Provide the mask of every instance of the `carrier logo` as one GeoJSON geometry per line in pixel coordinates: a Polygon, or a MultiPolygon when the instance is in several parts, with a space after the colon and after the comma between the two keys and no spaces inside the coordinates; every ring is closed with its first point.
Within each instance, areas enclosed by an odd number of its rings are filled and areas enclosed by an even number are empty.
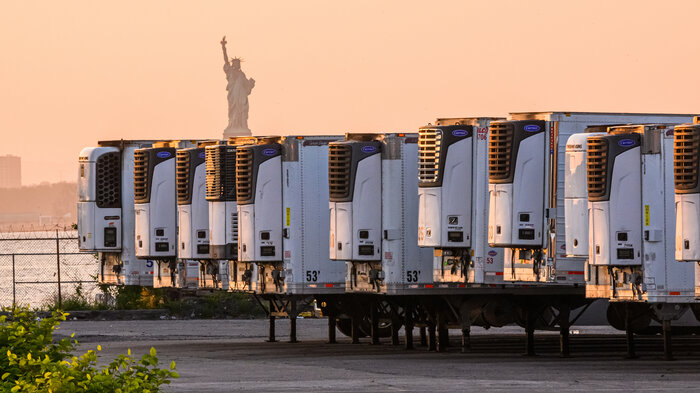
{"type": "Polygon", "coordinates": [[[363,146],[361,149],[362,152],[367,153],[373,153],[376,151],[376,147],[372,146],[363,146]]]}
{"type": "Polygon", "coordinates": [[[171,153],[167,151],[160,151],[162,152],[158,152],[157,155],[158,158],[167,158],[171,157],[171,153]]]}
{"type": "Polygon", "coordinates": [[[262,152],[263,155],[268,156],[273,156],[278,152],[274,149],[268,148],[269,149],[264,149],[262,152]]]}
{"type": "Polygon", "coordinates": [[[494,256],[498,255],[497,254],[497,252],[492,250],[488,252],[488,255],[493,257],[494,256]]]}
{"type": "Polygon", "coordinates": [[[452,135],[456,137],[462,137],[467,136],[468,132],[465,130],[462,129],[452,130],[452,135]]]}
{"type": "Polygon", "coordinates": [[[523,129],[527,132],[537,132],[541,130],[541,128],[539,125],[531,124],[529,125],[525,125],[523,129]]]}
{"type": "Polygon", "coordinates": [[[635,143],[635,141],[631,139],[623,139],[618,142],[618,144],[619,146],[624,147],[629,147],[634,145],[635,143]]]}
{"type": "Polygon", "coordinates": [[[198,157],[203,159],[204,157],[205,159],[205,152],[200,152],[198,156],[198,157]]]}

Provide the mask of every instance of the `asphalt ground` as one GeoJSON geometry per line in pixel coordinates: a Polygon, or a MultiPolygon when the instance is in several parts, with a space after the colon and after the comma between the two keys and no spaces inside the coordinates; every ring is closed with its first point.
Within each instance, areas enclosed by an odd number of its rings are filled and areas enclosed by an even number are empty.
{"type": "Polygon", "coordinates": [[[559,357],[559,338],[556,332],[536,332],[537,357],[523,357],[525,347],[524,330],[515,326],[487,329],[472,328],[472,350],[464,355],[459,350],[459,331],[451,330],[451,346],[443,353],[429,352],[419,345],[418,329],[414,330],[416,349],[407,352],[402,346],[393,346],[386,339],[379,345],[370,345],[366,338],[359,344],[351,344],[350,339],[338,333],[338,344],[327,344],[327,321],[323,319],[299,319],[297,325],[298,343],[287,343],[289,320],[277,320],[278,343],[265,342],[268,330],[267,320],[252,320],[67,321],[62,324],[57,336],[68,336],[75,331],[82,352],[101,344],[100,362],[105,363],[129,349],[139,357],[154,345],[165,368],[174,359],[180,377],[164,389],[169,392],[221,392],[242,391],[265,392],[295,392],[476,391],[700,391],[700,337],[690,336],[673,337],[675,361],[663,361],[661,336],[641,336],[636,339],[638,359],[625,359],[626,345],[624,335],[609,327],[588,326],[572,328],[570,358],[559,357]]]}

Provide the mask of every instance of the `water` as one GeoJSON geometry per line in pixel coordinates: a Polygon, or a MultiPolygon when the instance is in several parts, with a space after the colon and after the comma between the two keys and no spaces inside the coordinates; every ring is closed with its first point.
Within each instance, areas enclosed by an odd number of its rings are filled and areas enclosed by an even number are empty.
{"type": "Polygon", "coordinates": [[[63,299],[75,295],[80,282],[83,282],[80,288],[87,299],[92,301],[99,291],[96,280],[99,266],[96,254],[81,253],[78,249],[77,231],[43,231],[39,232],[10,232],[0,233],[0,307],[11,306],[13,301],[13,281],[14,283],[14,295],[17,304],[40,308],[56,303],[58,298],[58,266],[57,255],[59,255],[60,267],[61,293],[63,299]],[[14,281],[13,278],[13,258],[14,260],[14,281]]]}

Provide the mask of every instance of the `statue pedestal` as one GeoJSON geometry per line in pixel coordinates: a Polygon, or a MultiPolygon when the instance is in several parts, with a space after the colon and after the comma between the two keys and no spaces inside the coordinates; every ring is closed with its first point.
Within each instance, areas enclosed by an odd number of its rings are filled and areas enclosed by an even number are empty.
{"type": "Polygon", "coordinates": [[[244,128],[246,129],[238,128],[239,129],[233,128],[226,128],[223,133],[223,138],[226,139],[230,137],[248,136],[252,136],[252,133],[250,129],[244,128]]]}

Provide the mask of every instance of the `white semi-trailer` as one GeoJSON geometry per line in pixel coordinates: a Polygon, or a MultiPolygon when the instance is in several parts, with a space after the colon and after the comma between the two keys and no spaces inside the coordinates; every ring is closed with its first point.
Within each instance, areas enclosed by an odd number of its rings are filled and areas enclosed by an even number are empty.
{"type": "Polygon", "coordinates": [[[691,303],[694,298],[694,286],[693,265],[676,262],[674,251],[674,225],[675,218],[673,196],[673,127],[664,125],[632,125],[611,127],[609,134],[589,137],[587,149],[587,173],[589,216],[589,272],[590,278],[587,282],[587,293],[589,297],[602,297],[618,301],[641,301],[651,303],[691,303]]]}
{"type": "MultiPolygon", "coordinates": [[[[608,135],[589,137],[587,148],[587,180],[589,212],[589,263],[586,288],[588,297],[606,298],[613,302],[623,302],[627,316],[609,320],[613,326],[627,329],[630,337],[634,330],[646,328],[653,319],[663,324],[666,356],[671,357],[670,332],[671,321],[680,318],[694,301],[694,265],[676,262],[674,250],[675,217],[673,187],[673,125],[631,125],[610,127],[608,135]],[[633,317],[637,321],[631,326],[633,317]]],[[[621,303],[610,307],[622,310],[621,303]]]]}
{"type": "Polygon", "coordinates": [[[571,135],[566,142],[565,165],[565,193],[564,198],[565,220],[565,247],[566,255],[571,257],[588,258],[588,243],[589,231],[587,181],[586,152],[588,137],[606,135],[608,125],[586,127],[585,132],[571,135]]]}
{"type": "Polygon", "coordinates": [[[178,224],[178,244],[177,287],[195,289],[202,287],[212,287],[217,283],[215,279],[207,280],[206,268],[209,264],[210,253],[209,236],[209,207],[205,195],[206,191],[205,148],[201,147],[179,149],[176,153],[176,177],[178,224]]]}
{"type": "Polygon", "coordinates": [[[419,294],[433,288],[432,261],[432,250],[418,247],[418,134],[393,134],[346,134],[345,141],[331,142],[329,146],[328,168],[330,222],[330,260],[346,262],[345,291],[356,295],[347,298],[353,305],[348,312],[351,316],[353,342],[357,342],[360,330],[372,337],[372,343],[378,343],[379,335],[387,335],[391,331],[393,342],[397,341],[398,328],[396,304],[388,304],[383,297],[367,295],[399,295],[419,294]],[[384,321],[380,327],[379,318],[384,321]]]}
{"type": "Polygon", "coordinates": [[[347,134],[344,141],[330,143],[329,153],[330,227],[330,259],[347,262],[346,291],[391,294],[404,294],[420,292],[427,285],[433,285],[432,268],[432,250],[418,247],[418,141],[417,134],[347,134]]]}
{"type": "MultiPolygon", "coordinates": [[[[240,240],[239,244],[240,256],[239,263],[254,263],[257,267],[257,293],[270,302],[270,340],[274,340],[274,317],[288,315],[292,325],[290,331],[291,340],[296,341],[296,316],[302,304],[307,304],[315,299],[324,304],[325,310],[334,309],[332,295],[344,294],[345,288],[345,264],[329,259],[329,215],[324,206],[328,206],[328,146],[330,142],[342,140],[342,136],[287,136],[251,138],[250,144],[237,146],[237,199],[240,240]]],[[[333,326],[335,321],[331,315],[329,321],[333,326]]]]}
{"type": "Polygon", "coordinates": [[[154,141],[140,140],[119,140],[117,141],[99,141],[97,147],[89,147],[82,150],[79,157],[78,194],[78,218],[79,250],[98,252],[100,264],[98,281],[106,284],[152,286],[153,280],[153,261],[137,259],[135,253],[134,230],[134,150],[151,145],[154,141]]]}
{"type": "Polygon", "coordinates": [[[433,266],[433,280],[441,286],[465,287],[465,284],[503,284],[503,249],[488,246],[487,237],[488,211],[488,128],[491,121],[503,119],[483,117],[481,118],[439,119],[435,125],[423,126],[419,131],[419,174],[418,191],[419,202],[418,245],[434,249],[433,266]]]}
{"type": "Polygon", "coordinates": [[[235,171],[236,147],[226,141],[221,141],[205,147],[206,173],[206,199],[208,203],[209,219],[210,259],[205,267],[204,278],[208,276],[218,281],[222,289],[237,291],[250,291],[252,278],[252,271],[248,271],[242,266],[242,271],[238,272],[238,217],[236,205],[235,171]]]}
{"type": "Polygon", "coordinates": [[[135,225],[136,258],[155,261],[158,266],[154,274],[153,286],[159,287],[175,285],[177,264],[177,205],[176,182],[176,149],[196,146],[196,142],[190,141],[155,142],[152,147],[134,150],[134,201],[135,225]]]}
{"type": "Polygon", "coordinates": [[[345,264],[330,260],[328,253],[329,234],[326,229],[330,224],[327,210],[321,208],[328,204],[328,143],[343,138],[331,136],[288,136],[284,137],[260,138],[254,144],[237,147],[237,184],[241,261],[254,262],[258,265],[258,293],[299,295],[310,294],[343,293],[345,285],[345,264]]]}

